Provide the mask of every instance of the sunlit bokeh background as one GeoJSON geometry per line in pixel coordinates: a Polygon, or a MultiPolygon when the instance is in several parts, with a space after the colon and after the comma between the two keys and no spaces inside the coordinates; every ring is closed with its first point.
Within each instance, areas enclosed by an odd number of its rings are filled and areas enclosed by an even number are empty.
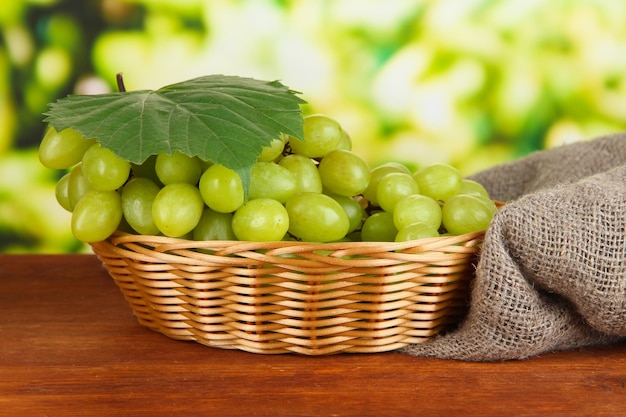
{"type": "Polygon", "coordinates": [[[115,73],[123,72],[127,89],[153,89],[197,76],[220,73],[281,81],[307,99],[305,113],[324,113],[337,119],[352,136],[355,151],[372,166],[392,159],[417,166],[433,162],[451,163],[467,174],[543,149],[624,130],[626,123],[626,4],[623,0],[235,0],[87,0],[81,1],[9,0],[0,9],[0,251],[51,253],[86,251],[71,235],[68,214],[56,203],[53,186],[62,173],[42,168],[36,155],[44,126],[41,118],[49,103],[70,93],[92,94],[115,90],[115,73]]]}

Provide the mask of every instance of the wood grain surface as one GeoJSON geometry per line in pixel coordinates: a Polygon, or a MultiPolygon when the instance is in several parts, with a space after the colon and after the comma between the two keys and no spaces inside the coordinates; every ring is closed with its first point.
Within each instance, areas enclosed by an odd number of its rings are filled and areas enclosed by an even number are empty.
{"type": "Polygon", "coordinates": [[[530,360],[499,363],[473,363],[413,357],[394,352],[374,354],[343,354],[327,356],[265,355],[211,348],[192,342],[176,341],[142,327],[137,323],[121,293],[93,255],[0,255],[0,416],[359,416],[525,416],[626,416],[626,344],[547,354],[530,360]]]}

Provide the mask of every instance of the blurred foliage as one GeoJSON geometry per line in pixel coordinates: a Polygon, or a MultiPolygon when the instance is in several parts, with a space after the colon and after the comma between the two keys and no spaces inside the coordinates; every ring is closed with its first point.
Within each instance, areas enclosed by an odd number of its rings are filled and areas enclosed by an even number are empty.
{"type": "Polygon", "coordinates": [[[336,118],[352,136],[355,151],[373,165],[395,159],[416,166],[437,161],[455,164],[466,175],[538,150],[623,130],[626,124],[622,103],[626,97],[626,3],[621,0],[466,0],[178,0],[87,0],[83,1],[11,0],[0,9],[0,250],[6,252],[62,252],[87,250],[70,236],[69,217],[54,201],[54,182],[64,173],[48,171],[39,165],[36,149],[44,128],[41,115],[48,103],[70,93],[92,94],[115,89],[115,74],[123,71],[128,89],[152,89],[197,76],[218,73],[282,81],[309,102],[304,111],[324,113],[336,118]]]}

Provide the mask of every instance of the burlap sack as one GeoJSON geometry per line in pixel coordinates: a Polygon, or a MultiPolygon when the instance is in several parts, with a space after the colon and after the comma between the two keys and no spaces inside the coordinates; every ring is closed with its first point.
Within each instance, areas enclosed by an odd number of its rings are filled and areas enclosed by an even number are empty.
{"type": "Polygon", "coordinates": [[[472,288],[469,311],[459,328],[425,343],[407,346],[400,351],[413,355],[472,361],[495,361],[527,358],[546,352],[614,342],[626,339],[626,133],[573,144],[535,153],[512,163],[501,165],[472,177],[485,185],[493,198],[508,202],[495,217],[486,235],[472,288]]]}

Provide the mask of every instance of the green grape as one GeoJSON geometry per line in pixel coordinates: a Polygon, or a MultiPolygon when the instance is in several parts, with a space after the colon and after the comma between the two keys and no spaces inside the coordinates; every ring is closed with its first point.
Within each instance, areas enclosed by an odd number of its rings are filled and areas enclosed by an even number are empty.
{"type": "Polygon", "coordinates": [[[339,241],[352,242],[360,242],[362,241],[360,229],[359,231],[355,231],[346,235],[344,238],[339,241]]]}
{"type": "Polygon", "coordinates": [[[160,153],[156,156],[155,167],[155,172],[160,181],[165,185],[176,183],[188,183],[193,185],[197,184],[202,172],[202,166],[198,157],[191,157],[177,151],[172,154],[160,153]]]}
{"type": "Polygon", "coordinates": [[[125,219],[130,227],[136,232],[143,235],[155,235],[159,234],[159,230],[153,219],[152,212],[153,203],[160,190],[159,186],[149,179],[140,177],[135,177],[125,184],[121,192],[122,209],[125,219]]]}
{"type": "Polygon", "coordinates": [[[203,172],[211,166],[215,164],[211,161],[198,158],[200,162],[201,167],[201,171],[203,172]]]}
{"type": "Polygon", "coordinates": [[[128,179],[130,172],[130,163],[116,155],[110,150],[101,146],[98,142],[89,148],[83,156],[82,160],[83,174],[95,190],[111,191],[120,188],[128,179]]]}
{"type": "Polygon", "coordinates": [[[455,195],[460,191],[463,178],[460,172],[455,168],[446,164],[436,163],[420,169],[412,176],[418,185],[420,193],[436,200],[446,201],[449,198],[455,195]]]}
{"type": "Polygon", "coordinates": [[[117,228],[117,231],[123,232],[131,234],[137,234],[137,230],[136,232],[128,223],[124,216],[123,214],[120,223],[117,228]]]}
{"type": "Polygon", "coordinates": [[[74,209],[71,220],[71,227],[73,235],[79,240],[83,242],[97,242],[107,239],[118,227],[122,218],[122,213],[121,198],[118,192],[114,191],[91,190],[82,197],[74,209]]]}
{"type": "Polygon", "coordinates": [[[251,169],[251,178],[249,194],[249,199],[272,199],[284,203],[292,196],[297,193],[297,183],[296,178],[288,169],[273,162],[256,162],[251,169]]]}
{"type": "Polygon", "coordinates": [[[304,241],[317,242],[328,242],[340,240],[345,237],[350,228],[350,221],[342,206],[336,201],[328,195],[316,193],[300,193],[287,200],[286,207],[290,221],[289,232],[297,238],[304,241]]]}
{"type": "Polygon", "coordinates": [[[498,209],[494,201],[489,198],[485,197],[481,195],[475,195],[475,197],[481,200],[489,209],[491,212],[494,216],[498,209]]]}
{"type": "Polygon", "coordinates": [[[285,145],[285,140],[281,137],[282,138],[273,139],[268,146],[262,146],[262,150],[257,160],[263,162],[268,162],[275,161],[282,153],[284,149],[285,145]]]}
{"type": "Polygon", "coordinates": [[[238,240],[245,241],[281,241],[289,229],[290,219],[286,209],[281,203],[273,199],[259,198],[260,199],[250,200],[236,211],[233,216],[232,223],[232,228],[234,233],[238,240]]]}
{"type": "Polygon", "coordinates": [[[335,194],[350,197],[361,194],[367,187],[370,179],[370,171],[366,163],[358,156],[350,151],[344,150],[335,150],[323,157],[318,167],[323,186],[335,194]]]}
{"type": "Polygon", "coordinates": [[[181,182],[172,184],[165,185],[159,192],[154,200],[152,208],[152,216],[154,221],[160,232],[169,237],[180,237],[189,233],[196,227],[200,219],[205,206],[199,191],[196,187],[188,183],[181,182]]]}
{"type": "Polygon", "coordinates": [[[430,197],[419,194],[415,194],[406,197],[399,201],[395,206],[393,212],[394,225],[399,230],[411,224],[418,222],[424,223],[437,230],[441,227],[442,213],[439,203],[430,197]]]}
{"type": "Polygon", "coordinates": [[[442,222],[445,229],[453,235],[459,235],[487,229],[493,217],[494,212],[490,206],[484,201],[485,199],[471,195],[459,194],[448,199],[442,207],[442,222]]]}
{"type": "Polygon", "coordinates": [[[72,168],[68,182],[68,196],[71,209],[72,212],[79,201],[86,193],[92,189],[91,185],[83,174],[82,163],[80,163],[72,168]]]}
{"type": "Polygon", "coordinates": [[[338,149],[350,151],[352,150],[352,141],[350,136],[346,130],[342,128],[341,131],[341,137],[336,149],[338,149]]]}
{"type": "Polygon", "coordinates": [[[93,139],[84,139],[82,135],[71,128],[67,128],[58,133],[52,126],[49,126],[46,131],[38,150],[39,160],[46,167],[52,169],[67,169],[75,165],[80,162],[84,154],[96,141],[93,139]]]}
{"type": "Polygon", "coordinates": [[[73,206],[70,202],[69,195],[69,185],[70,173],[66,173],[57,183],[55,187],[55,196],[57,201],[61,207],[70,212],[74,211],[73,210],[73,206]]]}
{"type": "Polygon", "coordinates": [[[398,231],[394,224],[392,213],[383,211],[372,214],[372,215],[367,218],[363,224],[361,231],[361,237],[362,241],[377,242],[394,242],[398,231]]]}
{"type": "Polygon", "coordinates": [[[381,168],[389,170],[393,170],[390,172],[402,172],[407,174],[411,174],[411,172],[409,168],[405,165],[401,163],[391,161],[378,166],[377,168],[381,168]]]}
{"type": "Polygon", "coordinates": [[[208,207],[218,212],[225,213],[235,212],[244,202],[244,193],[241,178],[235,171],[220,164],[215,164],[207,168],[200,178],[198,186],[203,200],[208,207]]]}
{"type": "Polygon", "coordinates": [[[297,188],[297,192],[310,192],[321,193],[323,189],[321,178],[316,163],[310,158],[296,154],[290,154],[281,159],[278,163],[281,166],[287,169],[295,176],[297,188]]]}
{"type": "Polygon", "coordinates": [[[137,164],[131,163],[131,170],[134,177],[140,177],[149,179],[160,187],[163,185],[157,176],[155,168],[157,155],[151,155],[141,164],[137,164]]]}
{"type": "Polygon", "coordinates": [[[332,198],[340,204],[346,213],[348,217],[350,225],[348,231],[350,233],[360,228],[362,224],[364,216],[365,216],[364,211],[360,204],[354,199],[349,197],[341,196],[331,195],[332,198]]]}
{"type": "Polygon", "coordinates": [[[410,195],[418,194],[420,190],[417,184],[410,174],[396,172],[385,174],[380,180],[377,189],[376,197],[378,201],[378,205],[384,210],[390,213],[392,213],[396,204],[404,198],[410,195]]]}
{"type": "Polygon", "coordinates": [[[379,206],[378,200],[376,195],[378,185],[382,177],[389,173],[396,172],[404,173],[410,175],[409,169],[405,166],[399,163],[392,162],[388,162],[372,169],[370,175],[370,180],[367,188],[363,191],[363,195],[373,206],[379,206]]]}
{"type": "Polygon", "coordinates": [[[438,231],[434,228],[427,224],[418,222],[406,226],[400,229],[395,237],[395,241],[399,242],[415,240],[426,238],[438,237],[439,235],[438,231]]]}
{"type": "Polygon", "coordinates": [[[471,195],[482,196],[488,199],[491,199],[488,192],[483,185],[476,181],[468,179],[463,179],[461,184],[461,188],[458,194],[467,194],[471,195]]]}
{"type": "Polygon", "coordinates": [[[289,144],[293,153],[299,154],[311,158],[320,158],[337,148],[342,139],[342,127],[337,121],[327,116],[319,114],[315,114],[304,117],[303,128],[303,141],[293,137],[289,137],[289,144]]]}
{"type": "Polygon", "coordinates": [[[215,211],[209,208],[205,208],[198,224],[194,229],[192,236],[193,240],[201,241],[220,240],[237,240],[232,227],[233,213],[223,213],[215,211]]]}

